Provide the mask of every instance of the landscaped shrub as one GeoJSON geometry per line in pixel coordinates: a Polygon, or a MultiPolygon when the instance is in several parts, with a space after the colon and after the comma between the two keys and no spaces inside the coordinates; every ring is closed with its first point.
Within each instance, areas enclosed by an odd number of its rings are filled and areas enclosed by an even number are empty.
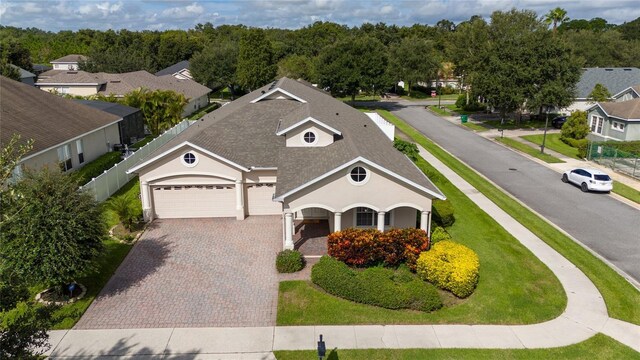
{"type": "Polygon", "coordinates": [[[353,270],[341,261],[324,255],[317,264],[312,267],[311,274],[312,282],[331,294],[352,301],[392,309],[411,309],[423,311],[432,311],[441,307],[442,303],[434,286],[423,281],[413,274],[405,267],[401,267],[396,271],[381,267],[368,268],[362,271],[353,270]]]}
{"type": "Polygon", "coordinates": [[[443,227],[447,227],[451,226],[455,222],[454,211],[452,204],[449,200],[434,200],[433,203],[433,214],[432,212],[433,219],[437,224],[443,227]]]}
{"type": "Polygon", "coordinates": [[[392,229],[384,233],[374,229],[359,229],[351,228],[328,235],[328,254],[349,265],[362,267],[382,264],[388,266],[396,266],[405,262],[410,268],[414,269],[416,260],[420,253],[429,248],[429,238],[424,230],[411,228],[401,229],[392,229]]]}
{"type": "Polygon", "coordinates": [[[590,128],[587,119],[587,113],[584,111],[575,111],[571,113],[571,114],[563,125],[561,131],[561,140],[568,144],[569,139],[574,139],[578,140],[586,138],[590,131],[590,128]]]}
{"type": "Polygon", "coordinates": [[[446,240],[433,244],[431,250],[422,253],[418,259],[416,268],[418,276],[442,288],[450,291],[455,295],[461,298],[465,298],[472,294],[477,284],[479,276],[479,260],[477,255],[474,251],[463,245],[446,240]]]}
{"type": "Polygon", "coordinates": [[[302,255],[299,251],[295,250],[291,250],[287,249],[278,253],[276,259],[276,268],[279,273],[291,273],[299,271],[303,269],[304,265],[304,259],[302,255]]]}
{"type": "Polygon", "coordinates": [[[88,183],[91,179],[101,175],[104,171],[109,169],[122,160],[121,157],[121,153],[117,151],[109,152],[88,163],[78,170],[72,173],[78,179],[78,183],[81,185],[88,183]]]}
{"type": "Polygon", "coordinates": [[[571,138],[563,138],[562,141],[569,145],[578,149],[578,156],[581,158],[586,158],[587,154],[588,146],[588,142],[587,138],[578,140],[571,138]]]}
{"type": "Polygon", "coordinates": [[[419,151],[417,145],[414,143],[406,141],[399,139],[395,139],[393,144],[394,148],[395,148],[409,157],[412,161],[416,161],[417,160],[419,155],[419,151]]]}
{"type": "Polygon", "coordinates": [[[446,240],[450,240],[452,239],[449,233],[442,227],[437,226],[439,227],[435,227],[435,228],[432,232],[430,240],[431,242],[431,246],[436,243],[442,241],[446,240]]]}

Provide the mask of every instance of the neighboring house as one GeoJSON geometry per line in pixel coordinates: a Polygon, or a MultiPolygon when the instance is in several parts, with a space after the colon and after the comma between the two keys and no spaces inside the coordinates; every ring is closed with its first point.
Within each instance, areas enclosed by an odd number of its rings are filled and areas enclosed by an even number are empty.
{"type": "Polygon", "coordinates": [[[33,70],[36,75],[39,75],[45,72],[52,70],[53,68],[52,66],[40,64],[33,64],[33,70]]]}
{"type": "Polygon", "coordinates": [[[429,232],[432,199],[446,199],[438,188],[404,155],[398,151],[376,122],[363,113],[333,98],[329,94],[298,81],[283,78],[246,95],[211,113],[127,171],[139,174],[144,217],[147,221],[157,218],[234,217],[240,220],[253,215],[283,215],[284,248],[293,248],[294,219],[326,219],[331,232],[350,227],[376,227],[381,230],[392,227],[419,227],[429,232]]]}
{"type": "Polygon", "coordinates": [[[87,96],[96,94],[111,95],[118,97],[123,97],[128,93],[136,89],[145,88],[152,90],[171,90],[184,95],[189,100],[182,115],[187,116],[209,104],[208,95],[212,90],[192,80],[181,80],[170,75],[156,76],[145,71],[139,71],[119,74],[99,73],[90,73],[83,71],[58,71],[54,70],[41,75],[35,85],[42,90],[64,94],[87,96]]]}
{"type": "Polygon", "coordinates": [[[614,101],[618,102],[625,101],[640,97],[640,85],[636,85],[625,89],[618,93],[612,96],[614,101]]]}
{"type": "Polygon", "coordinates": [[[593,141],[606,141],[610,140],[619,141],[627,141],[640,140],[640,97],[636,97],[630,100],[617,102],[609,102],[597,103],[588,110],[588,120],[591,130],[588,138],[593,141]]]}
{"type": "Polygon", "coordinates": [[[155,73],[156,76],[172,75],[174,77],[178,79],[184,80],[188,79],[189,80],[194,80],[190,72],[189,65],[189,61],[185,60],[168,67],[155,73]]]}
{"type": "Polygon", "coordinates": [[[625,68],[586,68],[582,69],[582,74],[580,79],[576,86],[576,98],[573,104],[562,111],[565,112],[571,112],[576,110],[585,111],[595,104],[588,99],[590,94],[598,83],[606,87],[610,94],[617,94],[630,87],[640,84],[640,69],[631,67],[625,68]]]}
{"type": "Polygon", "coordinates": [[[117,116],[121,119],[118,123],[118,127],[120,138],[120,144],[125,144],[130,145],[145,137],[144,122],[144,117],[142,111],[136,108],[116,103],[93,100],[73,100],[84,105],[89,106],[95,109],[109,113],[117,116]]]}
{"type": "Polygon", "coordinates": [[[33,149],[24,155],[20,164],[25,167],[33,168],[50,167],[60,167],[64,172],[77,169],[107,152],[111,151],[114,144],[120,143],[119,124],[121,117],[37,89],[37,88],[0,76],[0,116],[0,139],[2,144],[8,143],[13,134],[19,134],[23,141],[34,139],[33,149]]]}
{"type": "Polygon", "coordinates": [[[87,57],[83,55],[71,54],[49,62],[53,65],[53,70],[79,70],[79,63],[87,60],[87,57]]]}
{"type": "Polygon", "coordinates": [[[20,82],[24,83],[28,85],[34,86],[36,77],[36,75],[26,70],[14,65],[10,64],[10,66],[18,70],[20,74],[20,82]]]}

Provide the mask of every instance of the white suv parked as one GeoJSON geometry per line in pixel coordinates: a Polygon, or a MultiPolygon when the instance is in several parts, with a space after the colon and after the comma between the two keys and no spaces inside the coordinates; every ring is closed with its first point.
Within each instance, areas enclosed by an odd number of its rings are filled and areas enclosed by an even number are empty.
{"type": "Polygon", "coordinates": [[[589,169],[578,168],[565,172],[562,177],[562,181],[566,183],[569,182],[579,186],[583,192],[592,191],[610,192],[613,187],[613,180],[605,173],[596,169],[589,169]]]}

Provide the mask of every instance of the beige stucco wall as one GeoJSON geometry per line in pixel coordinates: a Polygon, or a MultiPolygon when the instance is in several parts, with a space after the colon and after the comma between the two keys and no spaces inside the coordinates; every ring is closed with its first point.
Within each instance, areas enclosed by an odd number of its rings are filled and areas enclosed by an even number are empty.
{"type": "Polygon", "coordinates": [[[326,146],[332,144],[334,139],[332,134],[321,128],[317,126],[313,125],[313,123],[309,123],[292,130],[286,134],[286,146],[289,147],[319,147],[326,146]],[[305,143],[302,138],[303,134],[309,131],[313,131],[316,135],[316,143],[312,145],[305,143]]]}
{"type": "Polygon", "coordinates": [[[105,128],[95,131],[78,139],[82,139],[83,147],[84,161],[81,165],[79,161],[76,143],[77,139],[68,141],[33,157],[25,159],[22,163],[26,167],[37,169],[45,166],[58,167],[58,158],[57,149],[66,144],[70,145],[72,164],[72,170],[78,169],[102,155],[111,150],[107,145],[111,146],[120,142],[117,122],[105,128]]]}
{"type": "Polygon", "coordinates": [[[392,219],[392,227],[401,228],[412,228],[416,226],[417,210],[412,208],[406,207],[401,207],[392,210],[393,214],[392,219]]]}
{"type": "Polygon", "coordinates": [[[141,183],[147,182],[152,185],[160,183],[177,185],[194,183],[189,178],[194,179],[202,184],[223,183],[228,183],[237,180],[242,180],[242,171],[199,151],[187,146],[168,154],[163,158],[145,168],[141,169],[139,175],[141,183]],[[193,152],[196,156],[198,160],[196,165],[192,167],[186,167],[182,161],[183,155],[188,152],[193,152]]]}
{"type": "MultiPolygon", "coordinates": [[[[345,169],[331,176],[296,193],[285,199],[285,207],[294,211],[300,208],[308,207],[320,204],[336,212],[345,212],[349,209],[358,206],[366,206],[378,211],[383,211],[400,206],[410,206],[420,210],[431,211],[431,199],[429,195],[409,188],[395,179],[377,170],[361,165],[369,171],[369,180],[363,185],[353,185],[348,179],[350,168],[345,169]]],[[[349,223],[343,217],[343,224],[349,223]]]]}
{"type": "MultiPolygon", "coordinates": [[[[58,86],[39,86],[40,89],[46,91],[51,92],[55,92],[56,89],[61,87],[68,88],[67,94],[71,95],[82,96],[87,96],[97,94],[98,86],[78,86],[60,85],[58,86]]],[[[61,95],[63,92],[58,91],[61,95]]]]}
{"type": "Polygon", "coordinates": [[[204,95],[200,97],[195,99],[191,99],[185,107],[182,116],[185,117],[190,115],[196,112],[202,108],[207,106],[209,103],[208,95],[204,95]]]}
{"type": "Polygon", "coordinates": [[[247,173],[244,173],[244,183],[275,183],[277,179],[277,170],[253,170],[247,173]]]}

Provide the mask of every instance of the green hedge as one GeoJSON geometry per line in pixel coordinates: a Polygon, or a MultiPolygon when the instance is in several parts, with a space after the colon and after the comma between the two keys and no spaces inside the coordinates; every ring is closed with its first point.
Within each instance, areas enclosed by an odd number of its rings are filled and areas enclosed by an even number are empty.
{"type": "Polygon", "coordinates": [[[77,177],[79,184],[83,185],[89,182],[91,179],[96,177],[103,173],[104,171],[109,169],[122,160],[121,157],[121,153],[117,151],[107,153],[88,163],[81,168],[71,174],[77,177]]]}
{"type": "Polygon", "coordinates": [[[435,227],[435,228],[432,232],[430,240],[431,240],[431,246],[436,243],[441,241],[450,240],[452,239],[449,233],[443,227],[437,226],[439,227],[435,227]]]}
{"type": "Polygon", "coordinates": [[[304,265],[304,260],[302,255],[299,251],[287,249],[278,253],[276,259],[276,268],[279,273],[291,273],[299,271],[303,269],[304,265]]]}
{"type": "Polygon", "coordinates": [[[445,227],[450,227],[455,222],[454,211],[453,206],[449,200],[433,200],[433,221],[440,226],[445,227]]]}
{"type": "Polygon", "coordinates": [[[353,270],[343,263],[328,256],[323,256],[317,264],[312,267],[311,274],[312,282],[320,287],[330,294],[356,302],[391,309],[410,309],[422,311],[432,311],[442,307],[442,302],[435,287],[421,280],[410,272],[408,268],[400,267],[397,271],[381,267],[368,268],[362,271],[353,270]]]}

